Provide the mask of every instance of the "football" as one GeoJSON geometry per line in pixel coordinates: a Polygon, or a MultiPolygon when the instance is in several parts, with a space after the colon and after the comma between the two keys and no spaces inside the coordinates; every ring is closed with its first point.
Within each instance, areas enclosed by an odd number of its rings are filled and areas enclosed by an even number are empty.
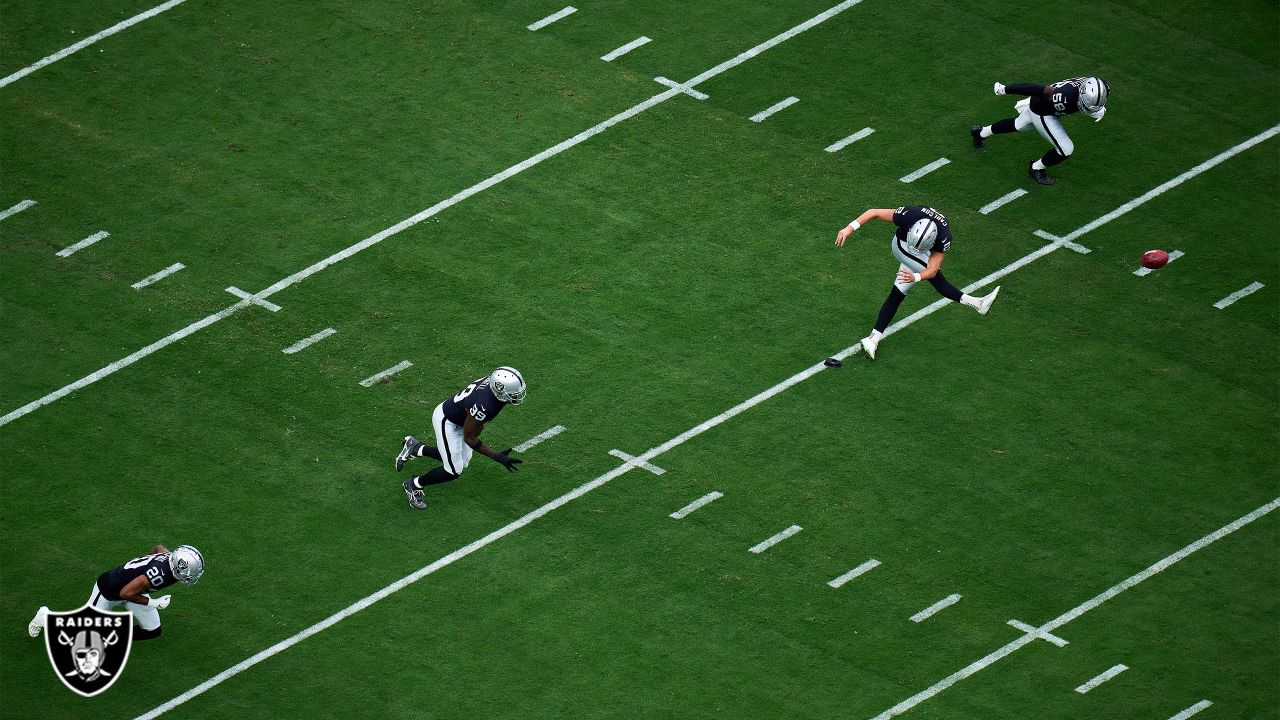
{"type": "Polygon", "coordinates": [[[1168,263],[1169,259],[1168,253],[1162,250],[1156,249],[1145,252],[1141,259],[1141,265],[1149,269],[1159,269],[1168,263]]]}

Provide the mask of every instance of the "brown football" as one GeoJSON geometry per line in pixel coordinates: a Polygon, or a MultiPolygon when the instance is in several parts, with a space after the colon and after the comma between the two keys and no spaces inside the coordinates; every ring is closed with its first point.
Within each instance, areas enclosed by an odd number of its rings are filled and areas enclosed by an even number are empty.
{"type": "Polygon", "coordinates": [[[1168,253],[1163,250],[1155,249],[1145,252],[1141,259],[1141,265],[1149,269],[1159,269],[1168,263],[1169,259],[1168,253]]]}

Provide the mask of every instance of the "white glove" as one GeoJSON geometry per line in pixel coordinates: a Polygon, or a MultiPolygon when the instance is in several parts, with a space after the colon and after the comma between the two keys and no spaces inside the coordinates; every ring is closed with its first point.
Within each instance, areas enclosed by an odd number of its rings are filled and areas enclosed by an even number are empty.
{"type": "Polygon", "coordinates": [[[171,601],[171,595],[164,595],[157,598],[152,598],[148,604],[158,610],[162,610],[168,607],[171,601]]]}
{"type": "Polygon", "coordinates": [[[1096,123],[1102,120],[1106,112],[1106,108],[1102,107],[1095,112],[1092,116],[1096,123]]]}
{"type": "Polygon", "coordinates": [[[1005,95],[1006,93],[1005,86],[999,82],[995,82],[993,90],[995,95],[1005,95]]]}

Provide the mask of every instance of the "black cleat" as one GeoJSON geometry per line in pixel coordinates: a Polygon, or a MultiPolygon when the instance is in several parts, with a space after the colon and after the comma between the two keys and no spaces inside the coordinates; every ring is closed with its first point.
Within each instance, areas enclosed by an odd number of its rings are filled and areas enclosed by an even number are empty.
{"type": "Polygon", "coordinates": [[[419,510],[424,510],[427,506],[425,502],[423,490],[414,487],[412,477],[405,479],[403,486],[404,490],[408,498],[409,505],[413,508],[419,510]]]}
{"type": "Polygon", "coordinates": [[[978,125],[971,126],[970,132],[973,142],[974,148],[983,148],[985,140],[981,134],[982,126],[978,125]]]}
{"type": "Polygon", "coordinates": [[[1038,183],[1046,186],[1055,184],[1055,179],[1049,176],[1046,170],[1034,168],[1034,160],[1029,164],[1028,168],[1030,176],[1038,183]]]}
{"type": "Polygon", "coordinates": [[[406,436],[401,450],[399,454],[396,458],[395,465],[397,472],[401,471],[406,461],[411,458],[417,456],[417,450],[423,444],[413,436],[406,436]]]}

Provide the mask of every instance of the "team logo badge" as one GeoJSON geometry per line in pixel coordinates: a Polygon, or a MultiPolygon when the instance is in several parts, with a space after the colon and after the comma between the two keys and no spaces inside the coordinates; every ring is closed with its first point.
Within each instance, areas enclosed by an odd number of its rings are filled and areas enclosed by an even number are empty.
{"type": "Polygon", "coordinates": [[[48,654],[56,674],[69,689],[86,697],[92,697],[105,691],[118,679],[126,664],[132,641],[133,618],[130,612],[108,612],[86,605],[72,612],[48,612],[44,633],[48,654]]]}

